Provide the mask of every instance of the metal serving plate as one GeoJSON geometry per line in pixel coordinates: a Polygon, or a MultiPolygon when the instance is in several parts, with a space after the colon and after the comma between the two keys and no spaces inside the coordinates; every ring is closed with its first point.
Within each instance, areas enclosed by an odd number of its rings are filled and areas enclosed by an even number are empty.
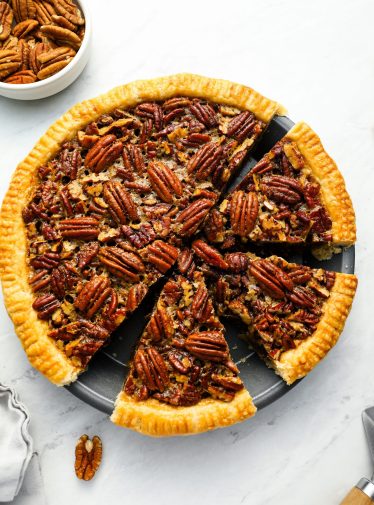
{"type": "MultiPolygon", "coordinates": [[[[154,304],[161,285],[156,285],[137,311],[115,331],[108,346],[96,354],[86,372],[80,375],[77,381],[67,387],[70,392],[92,406],[108,414],[113,410],[115,398],[121,389],[128,370],[128,363],[154,304]]],[[[227,331],[227,336],[232,356],[240,370],[242,379],[252,396],[257,408],[262,408],[271,403],[286,393],[290,388],[249,349],[248,344],[239,338],[240,334],[244,333],[244,328],[231,321],[224,321],[227,331]]],[[[291,129],[294,124],[289,118],[277,116],[273,119],[254,152],[241,169],[240,173],[231,186],[237,185],[244,176],[261,157],[280,139],[291,129]]],[[[352,247],[327,261],[321,262],[317,261],[306,250],[280,250],[279,254],[291,261],[312,266],[317,266],[336,271],[347,273],[354,273],[355,251],[352,247]]],[[[266,253],[266,249],[250,248],[257,253],[266,253]]],[[[273,246],[271,250],[274,255],[278,253],[277,249],[273,246]]]]}

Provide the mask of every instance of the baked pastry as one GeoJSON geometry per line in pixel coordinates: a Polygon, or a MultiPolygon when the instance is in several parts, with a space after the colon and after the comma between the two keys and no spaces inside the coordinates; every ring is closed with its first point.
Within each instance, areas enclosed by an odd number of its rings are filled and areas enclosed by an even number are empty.
{"type": "MultiPolygon", "coordinates": [[[[57,385],[69,384],[87,367],[94,353],[107,343],[112,333],[139,305],[150,287],[165,276],[170,276],[176,260],[182,276],[190,283],[195,276],[197,285],[203,286],[204,281],[188,251],[195,236],[204,231],[207,238],[223,249],[237,245],[236,235],[248,241],[260,239],[252,236],[244,219],[243,229],[232,226],[228,203],[222,202],[225,189],[275,114],[282,114],[282,107],[249,88],[229,82],[184,74],[147,81],[140,81],[117,88],[104,95],[75,106],[51,127],[17,169],[2,206],[0,226],[0,269],[6,305],[31,364],[57,385]],[[212,215],[222,220],[224,240],[213,236],[212,215]]],[[[136,401],[137,389],[129,395],[129,385],[126,392],[121,393],[114,420],[148,433],[161,434],[191,433],[229,424],[253,414],[253,406],[244,388],[234,394],[230,402],[207,396],[210,392],[199,390],[200,400],[194,405],[165,404],[161,397],[164,391],[153,392],[148,399],[136,401]],[[153,422],[158,412],[161,420],[157,429],[139,419],[151,413],[148,406],[152,404],[153,422]],[[133,412],[133,421],[124,417],[120,407],[124,405],[133,412]],[[197,416],[205,421],[184,421],[197,416]]],[[[294,171],[293,159],[302,157],[306,164],[293,176],[314,177],[321,183],[320,199],[316,204],[328,212],[333,228],[318,231],[312,218],[309,233],[290,232],[285,238],[273,235],[267,241],[306,242],[312,236],[311,242],[348,245],[354,242],[354,214],[340,174],[312,131],[302,124],[293,129],[280,145],[294,171]],[[338,182],[339,188],[332,203],[325,198],[333,182],[338,182]],[[340,209],[346,209],[344,224],[333,229],[340,209]]],[[[230,267],[219,252],[201,263],[209,245],[201,240],[194,244],[201,271],[209,274],[207,264],[225,283],[230,267]]],[[[247,195],[255,195],[249,175],[240,191],[247,195]]],[[[273,361],[279,361],[289,352],[281,348],[282,356],[273,356],[273,361]]],[[[347,313],[338,309],[342,326],[347,313]]],[[[236,293],[238,303],[242,301],[243,291],[236,293]]],[[[216,325],[223,331],[216,317],[212,315],[216,325]]],[[[335,340],[340,331],[336,325],[335,340]]],[[[292,209],[291,213],[305,209],[292,209]]]]}
{"type": "Polygon", "coordinates": [[[183,257],[182,267],[186,275],[175,274],[165,284],[148,323],[139,341],[123,390],[118,396],[111,419],[117,424],[154,436],[190,434],[232,424],[254,415],[256,410],[250,397],[238,375],[239,371],[230,356],[229,349],[225,339],[225,329],[215,314],[212,301],[209,296],[202,273],[191,268],[190,251],[186,250],[183,257]]]}
{"type": "Polygon", "coordinates": [[[354,210],[343,179],[335,163],[325,151],[317,135],[304,123],[298,123],[252,168],[243,180],[227,198],[223,200],[219,208],[212,210],[205,224],[206,235],[211,241],[233,246],[233,239],[238,238],[245,241],[295,244],[305,243],[325,245],[318,250],[328,257],[338,248],[352,245],[356,238],[354,210]]]}
{"type": "Polygon", "coordinates": [[[335,344],[341,333],[352,304],[357,284],[356,276],[288,262],[277,256],[260,258],[251,253],[234,252],[221,255],[218,250],[201,240],[197,240],[192,246],[206,276],[211,294],[216,303],[218,315],[236,315],[248,326],[248,339],[259,355],[289,384],[305,376],[327,353],[335,344]]]}

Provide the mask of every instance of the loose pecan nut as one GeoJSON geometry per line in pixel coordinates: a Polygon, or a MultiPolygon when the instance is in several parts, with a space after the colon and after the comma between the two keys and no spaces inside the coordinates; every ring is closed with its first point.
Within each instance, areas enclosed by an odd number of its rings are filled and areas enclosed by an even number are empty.
{"type": "Polygon", "coordinates": [[[60,303],[57,299],[53,294],[49,293],[50,294],[46,294],[39,296],[41,297],[36,298],[32,305],[33,309],[37,311],[38,317],[43,320],[47,319],[60,307],[60,303]]]}
{"type": "Polygon", "coordinates": [[[102,247],[99,253],[99,260],[106,266],[109,271],[120,278],[124,278],[132,282],[140,282],[140,276],[138,275],[145,271],[145,267],[139,256],[131,252],[125,251],[118,247],[112,246],[110,247],[102,247]]]}
{"type": "Polygon", "coordinates": [[[248,111],[243,111],[232,119],[229,124],[227,130],[227,135],[236,139],[241,142],[248,137],[256,125],[256,120],[254,114],[248,111]]]}
{"type": "Polygon", "coordinates": [[[86,314],[87,318],[90,319],[103,305],[111,293],[110,282],[107,277],[99,276],[94,276],[91,280],[86,283],[80,292],[74,303],[75,307],[86,314]]]}
{"type": "Polygon", "coordinates": [[[60,221],[59,225],[59,229],[61,233],[62,237],[75,239],[87,241],[98,238],[99,232],[99,222],[95,219],[87,217],[76,217],[78,218],[67,219],[60,221]]]}
{"type": "Polygon", "coordinates": [[[189,174],[193,173],[198,180],[203,180],[207,179],[210,175],[214,174],[220,165],[222,160],[223,152],[222,146],[214,142],[212,142],[204,145],[194,154],[187,164],[187,170],[189,174]]]}
{"type": "Polygon", "coordinates": [[[169,384],[169,379],[166,365],[163,358],[154,347],[150,347],[146,349],[139,349],[136,353],[134,359],[134,365],[137,373],[149,390],[154,391],[164,391],[165,387],[169,384]]]}
{"type": "Polygon", "coordinates": [[[208,360],[216,362],[222,362],[228,359],[229,353],[227,344],[221,332],[217,331],[202,331],[204,332],[194,333],[189,335],[185,342],[185,348],[192,354],[198,358],[204,360],[208,360]]]}
{"type": "Polygon", "coordinates": [[[8,77],[4,82],[12,84],[28,84],[32,83],[36,81],[36,77],[34,73],[30,70],[23,70],[18,72],[17,72],[8,77]]]}
{"type": "Polygon", "coordinates": [[[200,198],[192,203],[183,210],[179,215],[177,219],[177,223],[182,223],[180,230],[180,234],[183,236],[190,236],[194,234],[198,229],[205,219],[210,209],[214,204],[214,200],[204,198],[200,198]]]}
{"type": "Polygon", "coordinates": [[[231,226],[234,233],[242,237],[248,237],[250,233],[253,229],[256,223],[259,209],[259,205],[257,195],[253,192],[245,193],[242,191],[235,191],[231,197],[230,208],[230,216],[231,226]]]}
{"type": "Polygon", "coordinates": [[[12,31],[13,35],[19,39],[24,38],[26,38],[31,32],[37,28],[39,24],[37,20],[33,19],[27,19],[23,21],[22,21],[14,26],[12,31]]]}
{"type": "Polygon", "coordinates": [[[205,262],[210,265],[224,270],[228,268],[228,265],[219,251],[215,248],[211,246],[204,241],[200,239],[193,242],[192,247],[196,254],[205,262]]]}
{"type": "Polygon", "coordinates": [[[71,46],[74,50],[78,50],[81,44],[81,40],[78,35],[74,32],[68,29],[58,26],[49,24],[47,25],[40,26],[40,30],[43,35],[57,42],[61,45],[71,46]]]}
{"type": "Polygon", "coordinates": [[[175,247],[160,240],[156,240],[155,242],[147,247],[147,255],[148,261],[152,264],[162,273],[166,273],[172,266],[175,262],[179,254],[179,250],[175,247]]]}
{"type": "Polygon", "coordinates": [[[73,1],[69,0],[51,0],[51,2],[58,13],[63,16],[68,20],[75,25],[79,25],[80,26],[84,24],[84,20],[81,12],[77,6],[73,1]]]}
{"type": "Polygon", "coordinates": [[[72,23],[67,19],[63,16],[62,16],[54,14],[51,16],[51,20],[54,24],[71,31],[75,31],[77,30],[77,26],[72,23]]]}
{"type": "Polygon", "coordinates": [[[113,218],[114,219],[121,224],[126,224],[128,217],[132,221],[138,221],[139,219],[137,208],[130,194],[122,186],[119,182],[109,181],[104,184],[104,189],[103,193],[104,199],[109,206],[109,210],[113,218]]]}
{"type": "Polygon", "coordinates": [[[120,155],[122,151],[122,143],[116,139],[115,135],[110,134],[104,136],[97,142],[94,145],[88,152],[85,159],[85,166],[91,169],[95,174],[103,170],[108,166],[112,164],[120,155]]]}
{"type": "Polygon", "coordinates": [[[265,176],[262,180],[260,185],[263,192],[271,198],[277,202],[280,202],[292,205],[300,201],[303,193],[302,187],[298,181],[290,177],[274,175],[275,176],[265,176]]]}
{"type": "Polygon", "coordinates": [[[174,196],[182,196],[182,185],[176,174],[164,163],[158,161],[154,161],[149,163],[147,171],[152,186],[154,190],[161,199],[162,200],[167,203],[172,203],[174,196]]]}
{"type": "Polygon", "coordinates": [[[21,58],[18,50],[8,49],[0,49],[0,80],[1,80],[18,70],[21,65],[21,58]]]}
{"type": "Polygon", "coordinates": [[[58,48],[49,50],[49,51],[42,53],[37,56],[37,60],[38,64],[40,70],[39,70],[37,75],[38,79],[42,80],[47,78],[56,73],[69,64],[72,60],[75,55],[75,51],[69,47],[58,47],[58,48]]]}
{"type": "Polygon", "coordinates": [[[20,54],[21,61],[21,65],[19,69],[19,71],[23,71],[28,70],[29,72],[30,51],[30,46],[26,40],[22,39],[18,41],[18,50],[20,54]]]}
{"type": "Polygon", "coordinates": [[[173,337],[174,333],[173,321],[167,312],[166,307],[161,304],[159,304],[156,311],[152,316],[147,326],[147,331],[150,336],[155,343],[165,338],[167,339],[173,337]]]}
{"type": "Polygon", "coordinates": [[[56,12],[52,4],[49,3],[42,0],[34,0],[34,3],[36,11],[36,16],[35,16],[40,25],[52,24],[52,16],[56,14],[56,12]]]}
{"type": "Polygon", "coordinates": [[[36,8],[33,0],[12,0],[11,2],[15,18],[17,23],[27,19],[34,19],[36,14],[36,8]]]}
{"type": "Polygon", "coordinates": [[[11,31],[11,27],[13,22],[13,12],[9,5],[6,2],[2,1],[0,3],[0,41],[5,41],[9,36],[11,31]]]}
{"type": "Polygon", "coordinates": [[[80,437],[77,443],[75,450],[75,473],[78,478],[86,481],[91,480],[94,476],[100,465],[102,458],[102,444],[101,440],[98,436],[94,436],[91,441],[88,436],[85,434],[80,437]]]}

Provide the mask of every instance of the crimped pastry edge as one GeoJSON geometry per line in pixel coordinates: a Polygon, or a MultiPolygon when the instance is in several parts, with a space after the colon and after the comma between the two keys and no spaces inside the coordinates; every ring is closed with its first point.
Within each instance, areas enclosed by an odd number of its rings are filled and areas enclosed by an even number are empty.
{"type": "Polygon", "coordinates": [[[74,106],[55,122],[39,140],[26,158],[18,166],[13,176],[2,205],[0,221],[0,274],[2,281],[5,304],[15,326],[16,332],[32,365],[57,385],[64,385],[76,380],[79,371],[48,336],[48,324],[38,319],[35,312],[32,308],[33,294],[28,282],[28,268],[26,262],[26,242],[25,229],[21,214],[23,208],[28,201],[37,182],[36,172],[38,168],[49,161],[61,147],[62,143],[74,137],[81,128],[101,115],[119,107],[129,108],[148,100],[162,100],[178,95],[195,96],[251,111],[259,118],[267,122],[277,113],[281,114],[285,111],[279,104],[264,97],[252,89],[242,85],[223,80],[215,79],[189,74],[179,74],[150,80],[138,81],[117,87],[108,92],[90,100],[84,101],[74,106]]]}

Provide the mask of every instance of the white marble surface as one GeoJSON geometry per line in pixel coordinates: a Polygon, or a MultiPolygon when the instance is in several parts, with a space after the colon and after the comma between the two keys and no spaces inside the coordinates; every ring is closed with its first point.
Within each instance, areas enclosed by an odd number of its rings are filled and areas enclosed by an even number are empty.
{"type": "Polygon", "coordinates": [[[349,487],[372,470],[360,418],[361,410],[374,402],[374,333],[372,324],[374,257],[373,223],[374,207],[374,74],[373,31],[374,3],[370,0],[316,0],[312,2],[287,0],[158,2],[91,0],[94,27],[92,55],[88,66],[78,81],[59,95],[35,103],[20,103],[0,98],[0,161],[2,197],[15,167],[49,125],[74,103],[105,91],[115,85],[136,79],[187,71],[225,78],[248,84],[286,105],[293,120],[305,119],[314,127],[339,165],[355,204],[358,224],[357,268],[360,284],[352,312],[338,345],[310,376],[280,400],[259,413],[253,420],[234,427],[190,438],[155,440],[112,426],[106,416],[81,402],[63,389],[57,389],[30,367],[1,304],[0,380],[16,387],[32,416],[31,430],[40,459],[47,504],[64,505],[73,501],[81,505],[114,502],[145,504],[234,504],[269,505],[274,503],[292,505],[337,504],[349,487]],[[101,435],[104,446],[103,464],[94,480],[89,483],[77,481],[73,471],[73,455],[76,438],[84,432],[101,435]]]}

